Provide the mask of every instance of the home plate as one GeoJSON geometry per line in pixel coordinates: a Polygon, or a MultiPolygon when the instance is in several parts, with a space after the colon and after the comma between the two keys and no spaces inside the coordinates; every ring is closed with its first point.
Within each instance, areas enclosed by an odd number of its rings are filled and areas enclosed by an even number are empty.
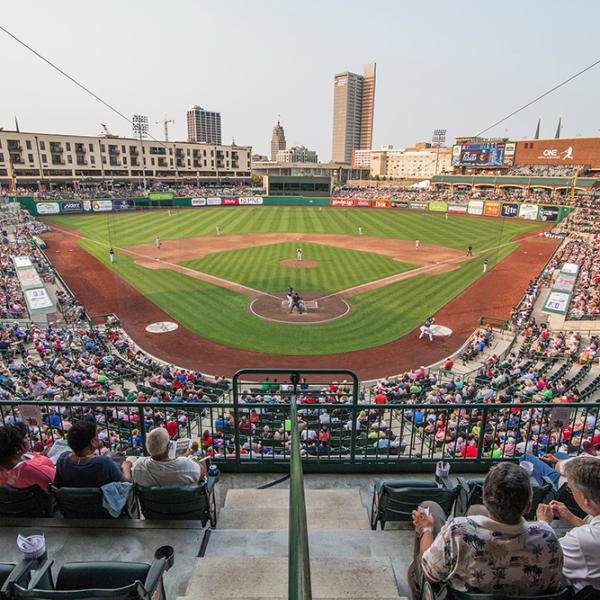
{"type": "Polygon", "coordinates": [[[441,325],[436,324],[431,327],[431,331],[432,335],[437,336],[448,336],[452,335],[453,331],[449,328],[441,325]]]}
{"type": "Polygon", "coordinates": [[[148,332],[153,333],[164,333],[173,331],[178,328],[178,324],[173,322],[162,321],[160,322],[156,322],[149,325],[144,329],[148,332]]]}

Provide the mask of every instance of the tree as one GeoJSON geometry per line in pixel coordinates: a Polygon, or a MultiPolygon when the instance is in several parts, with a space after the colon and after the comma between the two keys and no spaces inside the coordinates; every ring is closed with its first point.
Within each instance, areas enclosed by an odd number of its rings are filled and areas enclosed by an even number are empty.
{"type": "Polygon", "coordinates": [[[263,181],[263,180],[262,176],[256,174],[252,174],[251,177],[251,181],[253,185],[262,185],[263,181]]]}

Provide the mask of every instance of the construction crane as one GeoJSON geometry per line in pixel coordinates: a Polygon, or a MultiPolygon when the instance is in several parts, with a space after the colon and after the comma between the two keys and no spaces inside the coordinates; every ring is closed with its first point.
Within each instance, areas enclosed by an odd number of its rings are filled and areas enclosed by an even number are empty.
{"type": "Polygon", "coordinates": [[[170,123],[175,123],[175,121],[171,119],[168,119],[166,115],[165,114],[164,120],[155,122],[155,124],[160,124],[162,123],[164,127],[164,137],[165,141],[168,141],[168,127],[170,123]]]}
{"type": "Polygon", "coordinates": [[[105,137],[108,137],[112,138],[117,136],[112,135],[108,129],[106,124],[100,123],[101,126],[105,137]]]}

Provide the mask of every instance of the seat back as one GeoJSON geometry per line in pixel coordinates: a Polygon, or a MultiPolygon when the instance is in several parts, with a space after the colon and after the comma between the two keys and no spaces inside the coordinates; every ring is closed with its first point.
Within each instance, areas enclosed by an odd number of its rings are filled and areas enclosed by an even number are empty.
{"type": "Polygon", "coordinates": [[[409,481],[405,487],[395,487],[384,482],[379,503],[380,518],[383,522],[390,521],[412,521],[412,512],[424,501],[433,501],[439,504],[447,516],[451,515],[454,503],[457,496],[457,488],[449,489],[435,486],[412,486],[409,481]]]}
{"type": "Polygon", "coordinates": [[[0,563],[0,588],[2,587],[15,567],[15,564],[9,563],[0,563]]]}
{"type": "Polygon", "coordinates": [[[97,561],[93,562],[79,562],[67,563],[60,569],[56,581],[56,589],[62,591],[90,589],[115,589],[127,587],[138,581],[143,584],[150,569],[150,565],[146,563],[107,561],[97,561]]]}
{"type": "Polygon", "coordinates": [[[569,600],[572,596],[573,592],[571,588],[564,588],[558,592],[550,594],[531,596],[513,596],[490,594],[481,594],[466,592],[459,592],[446,588],[448,593],[446,597],[449,600],[533,600],[569,600]]]}
{"type": "Polygon", "coordinates": [[[66,518],[112,518],[109,513],[102,505],[103,499],[101,488],[77,488],[63,487],[59,488],[52,486],[51,491],[56,500],[61,513],[66,518]]]}
{"type": "Polygon", "coordinates": [[[51,508],[50,496],[34,485],[30,487],[22,489],[17,489],[0,487],[0,515],[7,517],[49,517],[52,511],[51,508]]]}
{"type": "Polygon", "coordinates": [[[206,483],[200,483],[183,486],[155,487],[146,487],[136,486],[136,491],[141,507],[142,512],[146,519],[201,520],[204,526],[209,518],[209,497],[206,483]]]}

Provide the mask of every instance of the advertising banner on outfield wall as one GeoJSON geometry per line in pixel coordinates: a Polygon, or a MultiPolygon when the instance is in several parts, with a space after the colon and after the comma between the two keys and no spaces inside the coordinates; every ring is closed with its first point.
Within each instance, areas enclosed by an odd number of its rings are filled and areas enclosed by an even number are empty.
{"type": "Polygon", "coordinates": [[[538,213],[538,205],[532,204],[521,204],[519,210],[519,218],[529,220],[536,220],[538,213]]]}
{"type": "Polygon", "coordinates": [[[152,192],[148,194],[148,198],[153,201],[166,200],[171,200],[174,198],[174,194],[171,192],[152,192]]]}
{"type": "Polygon", "coordinates": [[[59,202],[38,202],[36,205],[37,214],[40,215],[55,214],[59,214],[60,210],[59,202]]]}
{"type": "Polygon", "coordinates": [[[213,198],[206,198],[206,204],[209,206],[220,206],[222,202],[221,203],[221,198],[217,198],[211,197],[213,198]]]}
{"type": "Polygon", "coordinates": [[[112,210],[113,204],[111,200],[93,200],[92,203],[92,210],[96,212],[103,212],[112,210]]]}
{"type": "Polygon", "coordinates": [[[257,197],[240,197],[239,200],[239,204],[242,205],[262,205],[263,203],[263,198],[261,197],[255,196],[257,197]]]}
{"type": "Polygon", "coordinates": [[[223,198],[222,201],[222,205],[229,205],[227,206],[237,205],[239,204],[238,199],[239,198],[223,198]]]}
{"type": "Polygon", "coordinates": [[[351,198],[338,197],[332,197],[330,201],[331,205],[331,206],[340,207],[350,207],[354,206],[353,201],[351,198]]]}
{"type": "Polygon", "coordinates": [[[83,200],[83,210],[88,212],[92,210],[91,200],[83,200]]]}
{"type": "Polygon", "coordinates": [[[516,203],[503,203],[501,209],[501,216],[511,218],[517,218],[519,211],[519,205],[516,203]]]}
{"type": "Polygon", "coordinates": [[[556,206],[540,206],[539,208],[538,219],[545,221],[549,221],[554,222],[558,221],[560,211],[560,207],[556,206]]]}
{"type": "Polygon", "coordinates": [[[369,207],[371,206],[371,202],[370,200],[362,199],[356,199],[354,200],[353,201],[353,206],[358,207],[369,207]]]}
{"type": "Polygon", "coordinates": [[[432,201],[431,203],[430,201],[428,207],[430,211],[439,212],[446,212],[448,208],[448,204],[445,202],[436,201],[432,201]]]}
{"type": "Polygon", "coordinates": [[[79,201],[70,201],[61,203],[61,213],[77,213],[82,212],[82,203],[79,201]]]}
{"type": "Polygon", "coordinates": [[[499,216],[500,212],[500,203],[495,201],[489,201],[491,202],[486,201],[484,207],[483,215],[488,216],[499,216]]]}
{"type": "Polygon", "coordinates": [[[467,211],[468,214],[477,215],[482,215],[484,207],[484,202],[480,200],[470,200],[468,204],[467,211]]]}
{"type": "Polygon", "coordinates": [[[467,205],[465,204],[455,204],[449,203],[448,206],[448,212],[453,213],[467,213],[467,205]]]}
{"type": "Polygon", "coordinates": [[[400,208],[407,209],[410,207],[410,203],[407,201],[403,201],[394,200],[390,201],[390,206],[394,208],[400,208]]]}
{"type": "Polygon", "coordinates": [[[207,198],[191,198],[191,206],[196,207],[202,206],[206,206],[207,202],[207,198]]]}
{"type": "Polygon", "coordinates": [[[370,204],[374,207],[379,208],[388,208],[390,204],[388,200],[375,200],[370,204]]]}
{"type": "Polygon", "coordinates": [[[425,210],[429,207],[427,202],[415,202],[411,201],[410,204],[411,209],[425,210]]]}
{"type": "Polygon", "coordinates": [[[135,207],[135,203],[133,199],[122,199],[120,200],[113,200],[113,209],[116,211],[129,210],[133,210],[135,207]]]}

